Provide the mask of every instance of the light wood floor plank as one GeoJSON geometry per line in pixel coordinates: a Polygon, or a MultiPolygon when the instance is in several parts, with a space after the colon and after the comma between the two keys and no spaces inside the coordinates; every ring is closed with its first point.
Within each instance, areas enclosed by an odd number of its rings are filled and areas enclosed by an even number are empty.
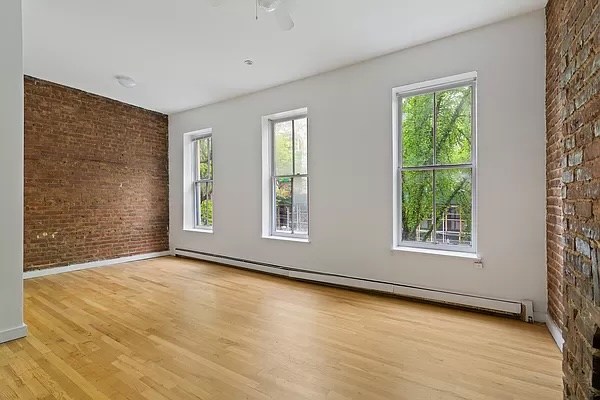
{"type": "Polygon", "coordinates": [[[476,400],[561,399],[561,355],[544,326],[398,299],[299,282],[201,262],[168,257],[33,279],[25,281],[25,317],[30,337],[0,346],[0,399],[131,400],[355,400],[471,399],[476,400]]]}

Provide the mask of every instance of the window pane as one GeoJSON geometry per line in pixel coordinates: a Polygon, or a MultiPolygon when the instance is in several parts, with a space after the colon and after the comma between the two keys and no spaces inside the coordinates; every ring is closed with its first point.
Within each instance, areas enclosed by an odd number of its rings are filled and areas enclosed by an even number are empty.
{"type": "Polygon", "coordinates": [[[194,186],[194,226],[197,227],[201,226],[200,208],[201,200],[200,202],[201,194],[201,183],[195,183],[194,186]]]}
{"type": "Polygon", "coordinates": [[[293,177],[293,205],[292,220],[293,232],[299,234],[308,234],[308,224],[309,220],[308,215],[308,177],[293,177]]]}
{"type": "Polygon", "coordinates": [[[200,179],[201,174],[200,173],[201,167],[200,169],[201,159],[201,151],[200,144],[201,140],[196,140],[193,142],[194,150],[195,162],[194,167],[194,171],[195,177],[194,175],[194,180],[196,180],[200,179]]]}
{"type": "Polygon", "coordinates": [[[295,168],[294,175],[301,174],[307,174],[307,146],[308,142],[307,137],[308,129],[307,122],[307,118],[302,118],[294,121],[295,136],[294,135],[295,164],[295,168]]]}
{"type": "Polygon", "coordinates": [[[212,183],[207,183],[198,183],[200,190],[199,201],[197,210],[199,210],[199,221],[198,226],[205,227],[211,227],[212,225],[213,214],[212,205],[212,199],[213,187],[212,183]]]}
{"type": "Polygon", "coordinates": [[[425,94],[404,98],[402,100],[402,165],[407,167],[429,165],[433,165],[433,134],[434,94],[425,94]]]}
{"type": "Polygon", "coordinates": [[[202,138],[196,140],[197,149],[198,161],[201,162],[207,162],[209,157],[209,138],[202,138]]]}
{"type": "Polygon", "coordinates": [[[206,138],[198,139],[195,141],[196,161],[196,179],[212,179],[212,155],[211,138],[210,137],[206,138]]]}
{"type": "Polygon", "coordinates": [[[288,121],[286,122],[279,122],[274,124],[274,147],[275,155],[274,159],[275,167],[275,175],[293,175],[292,164],[292,121],[288,121]]]}
{"type": "Polygon", "coordinates": [[[437,218],[436,241],[443,244],[464,245],[471,246],[472,206],[472,173],[471,169],[452,169],[450,170],[438,170],[435,172],[436,192],[436,210],[437,218]]]}
{"type": "Polygon", "coordinates": [[[292,232],[291,221],[292,223],[292,178],[275,178],[275,223],[275,232],[292,232]]]}
{"type": "Polygon", "coordinates": [[[471,163],[471,142],[472,132],[471,121],[472,99],[472,88],[470,86],[447,90],[436,93],[436,163],[441,165],[467,163],[471,163]]]}
{"type": "Polygon", "coordinates": [[[212,180],[213,176],[213,164],[212,143],[212,137],[207,138],[208,156],[208,171],[207,178],[212,180]]]}
{"type": "Polygon", "coordinates": [[[433,171],[402,171],[402,239],[410,241],[431,241],[433,228],[433,224],[431,223],[433,211],[433,171]]]}

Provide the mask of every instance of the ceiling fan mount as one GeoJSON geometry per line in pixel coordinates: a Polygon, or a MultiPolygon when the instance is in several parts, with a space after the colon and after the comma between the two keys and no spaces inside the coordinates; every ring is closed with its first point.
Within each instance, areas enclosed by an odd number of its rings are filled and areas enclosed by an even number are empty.
{"type": "Polygon", "coordinates": [[[272,12],[276,10],[280,6],[282,1],[280,0],[257,0],[257,2],[258,6],[267,12],[272,12]]]}
{"type": "MultiPolygon", "coordinates": [[[[290,9],[294,0],[256,0],[256,19],[258,19],[258,10],[260,9],[266,12],[274,15],[281,29],[287,31],[294,28],[295,24],[290,13],[290,9]]],[[[220,6],[225,0],[208,0],[213,7],[220,6]]]]}

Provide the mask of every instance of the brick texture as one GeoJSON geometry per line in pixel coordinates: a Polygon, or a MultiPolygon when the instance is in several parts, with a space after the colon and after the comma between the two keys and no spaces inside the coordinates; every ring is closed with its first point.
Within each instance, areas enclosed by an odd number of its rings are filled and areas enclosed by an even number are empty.
{"type": "Polygon", "coordinates": [[[547,273],[548,295],[548,312],[550,316],[562,330],[564,313],[563,298],[563,238],[563,203],[562,188],[564,148],[573,146],[564,141],[562,130],[562,110],[564,106],[564,99],[562,95],[560,71],[561,65],[559,34],[559,25],[550,25],[558,22],[562,16],[558,7],[555,4],[547,7],[547,20],[549,25],[547,30],[546,69],[546,103],[547,107],[546,116],[547,144],[546,150],[547,212],[547,273]]]}
{"type": "Polygon", "coordinates": [[[168,250],[168,118],[164,115],[70,88],[25,76],[25,192],[24,269],[29,270],[60,266],[168,250]]]}
{"type": "Polygon", "coordinates": [[[563,351],[564,399],[600,399],[600,292],[598,264],[600,241],[600,3],[596,0],[550,0],[546,8],[547,28],[547,201],[548,284],[549,314],[561,326],[565,340],[563,351]]]}

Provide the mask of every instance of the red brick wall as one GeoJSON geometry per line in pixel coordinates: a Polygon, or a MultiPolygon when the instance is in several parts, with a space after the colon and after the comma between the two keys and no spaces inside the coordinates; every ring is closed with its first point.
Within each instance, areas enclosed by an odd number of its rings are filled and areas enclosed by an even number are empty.
{"type": "Polygon", "coordinates": [[[25,77],[25,199],[24,270],[53,267],[160,251],[168,250],[168,118],[164,115],[70,88],[32,78],[25,77]]]}
{"type": "Polygon", "coordinates": [[[547,22],[546,77],[546,121],[547,137],[546,160],[547,200],[546,208],[547,214],[547,273],[548,295],[548,312],[553,321],[562,329],[564,309],[563,302],[563,247],[562,240],[563,224],[562,209],[563,205],[562,192],[562,180],[564,149],[562,127],[562,111],[564,107],[564,101],[561,86],[561,62],[559,30],[559,22],[562,17],[562,10],[554,4],[550,4],[546,10],[547,22]]]}
{"type": "Polygon", "coordinates": [[[548,205],[548,274],[550,315],[562,325],[565,344],[563,351],[563,367],[566,399],[600,399],[600,306],[600,277],[598,261],[600,253],[600,16],[600,2],[596,0],[550,0],[547,7],[547,119],[548,139],[547,143],[548,205]],[[563,232],[562,245],[559,239],[561,228],[563,232]]]}

